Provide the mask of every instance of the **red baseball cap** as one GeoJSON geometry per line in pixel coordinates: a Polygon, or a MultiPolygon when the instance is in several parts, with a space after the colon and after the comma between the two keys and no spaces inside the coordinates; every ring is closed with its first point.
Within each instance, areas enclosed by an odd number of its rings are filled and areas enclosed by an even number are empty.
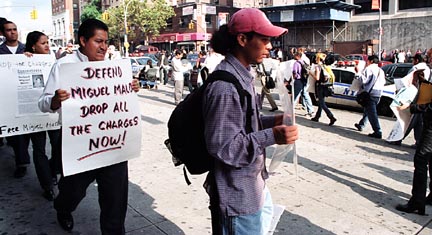
{"type": "Polygon", "coordinates": [[[261,10],[254,8],[245,8],[240,10],[233,14],[228,24],[228,29],[231,34],[235,35],[239,33],[243,33],[254,32],[265,36],[272,37],[277,37],[284,34],[288,32],[288,29],[276,26],[271,23],[265,14],[261,10]]]}

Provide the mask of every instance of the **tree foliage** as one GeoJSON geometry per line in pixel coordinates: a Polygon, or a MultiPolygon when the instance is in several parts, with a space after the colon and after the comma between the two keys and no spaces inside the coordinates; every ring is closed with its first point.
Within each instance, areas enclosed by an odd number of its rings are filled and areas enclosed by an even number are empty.
{"type": "MultiPolygon", "coordinates": [[[[159,35],[161,29],[167,26],[166,20],[175,15],[172,7],[167,4],[165,0],[124,0],[123,4],[118,7],[112,7],[108,9],[109,19],[105,23],[109,26],[110,34],[113,37],[120,35],[124,35],[125,30],[124,25],[124,10],[127,5],[127,23],[128,27],[133,26],[140,29],[143,35],[135,35],[140,39],[144,38],[146,43],[150,37],[159,35]]],[[[131,36],[132,32],[130,30],[127,35],[131,36]]]]}
{"type": "Polygon", "coordinates": [[[80,17],[81,22],[86,21],[84,20],[94,18],[96,19],[100,19],[101,17],[101,9],[100,0],[92,0],[91,2],[84,6],[83,10],[80,17]]]}

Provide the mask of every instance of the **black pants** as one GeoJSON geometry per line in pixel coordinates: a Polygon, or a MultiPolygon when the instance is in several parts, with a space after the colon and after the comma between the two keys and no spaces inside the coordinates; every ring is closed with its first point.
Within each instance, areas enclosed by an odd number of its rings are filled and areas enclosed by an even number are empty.
{"type": "MultiPolygon", "coordinates": [[[[423,117],[423,129],[420,140],[418,144],[414,158],[414,172],[413,181],[412,196],[409,202],[420,206],[424,206],[426,201],[427,181],[428,170],[429,174],[432,178],[432,165],[431,167],[432,159],[432,113],[425,113],[423,117]]],[[[432,180],[429,185],[432,190],[432,180]]]]}
{"type": "Polygon", "coordinates": [[[58,185],[59,193],[54,202],[54,208],[60,213],[70,213],[74,211],[80,202],[85,196],[89,184],[96,180],[98,185],[99,203],[101,211],[100,216],[100,225],[102,234],[107,235],[120,235],[125,234],[125,229],[124,224],[127,210],[128,192],[128,162],[123,162],[117,164],[61,178],[58,185]]]}
{"type": "Polygon", "coordinates": [[[62,172],[61,157],[61,129],[57,129],[59,130],[51,130],[47,131],[50,140],[51,150],[51,157],[49,163],[51,171],[51,174],[53,177],[62,172]]]}
{"type": "Polygon", "coordinates": [[[8,142],[12,147],[15,155],[15,161],[16,167],[28,166],[26,165],[30,164],[30,157],[28,151],[29,142],[28,137],[29,134],[24,134],[20,135],[12,136],[6,138],[8,142]]]}

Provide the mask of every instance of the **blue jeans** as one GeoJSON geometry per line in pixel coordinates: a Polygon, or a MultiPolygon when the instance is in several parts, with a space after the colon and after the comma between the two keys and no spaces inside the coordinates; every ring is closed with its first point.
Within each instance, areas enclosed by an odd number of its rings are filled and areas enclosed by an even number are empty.
{"type": "Polygon", "coordinates": [[[263,207],[256,213],[247,215],[231,216],[220,215],[221,235],[261,235],[267,234],[270,228],[271,223],[273,215],[273,205],[271,196],[269,191],[266,186],[263,192],[265,198],[263,207]]]}
{"type": "Polygon", "coordinates": [[[377,106],[378,102],[379,104],[380,97],[371,97],[370,101],[367,106],[363,108],[363,116],[361,120],[360,119],[359,124],[363,129],[367,124],[369,121],[371,125],[374,132],[374,133],[379,134],[381,135],[382,133],[380,126],[379,119],[378,121],[377,106]]]}
{"type": "Polygon", "coordinates": [[[300,80],[295,80],[294,83],[294,90],[295,100],[294,102],[296,105],[300,97],[302,98],[302,106],[306,108],[307,113],[310,114],[314,112],[312,101],[308,93],[308,84],[300,80]]]}

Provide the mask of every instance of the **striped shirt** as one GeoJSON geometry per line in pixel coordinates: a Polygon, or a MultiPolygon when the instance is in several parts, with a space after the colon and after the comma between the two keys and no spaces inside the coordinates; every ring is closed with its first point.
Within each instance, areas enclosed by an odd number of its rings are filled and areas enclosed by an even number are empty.
{"type": "Polygon", "coordinates": [[[268,116],[260,117],[258,111],[258,105],[259,100],[253,84],[254,80],[250,67],[245,67],[232,55],[228,54],[225,59],[214,70],[224,70],[230,72],[239,80],[241,85],[252,95],[252,106],[253,110],[252,125],[253,133],[246,134],[246,113],[247,105],[241,106],[240,98],[234,85],[223,81],[217,81],[212,83],[207,87],[203,104],[203,112],[205,123],[205,136],[208,152],[216,158],[214,174],[209,174],[206,181],[206,186],[214,180],[219,200],[220,210],[229,216],[245,215],[255,213],[263,206],[263,191],[268,174],[265,165],[265,148],[275,143],[272,128],[274,124],[274,116],[268,116]]]}

